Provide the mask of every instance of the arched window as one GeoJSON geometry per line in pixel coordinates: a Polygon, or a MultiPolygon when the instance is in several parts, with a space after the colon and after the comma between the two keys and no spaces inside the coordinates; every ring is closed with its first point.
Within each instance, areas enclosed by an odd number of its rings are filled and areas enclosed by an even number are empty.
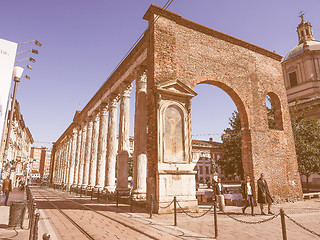
{"type": "Polygon", "coordinates": [[[283,126],[282,113],[280,100],[276,94],[271,92],[267,94],[266,99],[266,105],[267,113],[268,125],[269,129],[272,129],[283,130],[283,126]]]}

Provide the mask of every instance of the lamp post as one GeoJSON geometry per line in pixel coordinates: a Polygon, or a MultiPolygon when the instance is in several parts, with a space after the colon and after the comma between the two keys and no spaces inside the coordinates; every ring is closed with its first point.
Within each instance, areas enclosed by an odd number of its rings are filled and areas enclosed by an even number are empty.
{"type": "Polygon", "coordinates": [[[24,70],[22,67],[20,67],[16,66],[15,68],[14,66],[14,83],[15,81],[13,95],[12,99],[11,108],[8,125],[8,129],[7,134],[5,147],[4,152],[4,162],[7,164],[8,149],[9,145],[11,131],[13,118],[14,111],[16,98],[17,87],[24,70]]]}

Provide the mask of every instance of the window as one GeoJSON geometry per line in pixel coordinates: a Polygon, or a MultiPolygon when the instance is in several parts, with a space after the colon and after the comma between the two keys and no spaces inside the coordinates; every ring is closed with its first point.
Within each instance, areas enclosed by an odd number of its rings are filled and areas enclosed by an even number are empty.
{"type": "Polygon", "coordinates": [[[266,108],[268,125],[269,129],[272,129],[283,130],[282,112],[281,107],[281,103],[279,98],[275,93],[269,92],[266,97],[266,108]]]}
{"type": "Polygon", "coordinates": [[[306,35],[309,35],[309,32],[307,28],[306,31],[306,35]]]}
{"type": "Polygon", "coordinates": [[[203,169],[201,165],[199,169],[201,171],[199,171],[202,176],[203,172],[203,169]]]}
{"type": "Polygon", "coordinates": [[[293,87],[297,85],[297,79],[296,72],[293,72],[289,74],[290,86],[291,87],[293,87]]]}
{"type": "Polygon", "coordinates": [[[301,31],[301,34],[303,38],[304,36],[304,31],[301,31]]]}
{"type": "Polygon", "coordinates": [[[206,173],[208,176],[209,172],[209,166],[206,166],[206,173]]]}

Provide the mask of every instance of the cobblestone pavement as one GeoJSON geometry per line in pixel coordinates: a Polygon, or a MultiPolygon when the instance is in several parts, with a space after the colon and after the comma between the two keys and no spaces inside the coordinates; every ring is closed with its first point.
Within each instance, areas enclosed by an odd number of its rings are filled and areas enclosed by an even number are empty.
{"type": "MultiPolygon", "coordinates": [[[[114,203],[102,204],[98,204],[96,200],[92,200],[88,197],[82,197],[52,189],[37,188],[33,190],[34,196],[38,199],[37,206],[44,212],[47,219],[52,225],[58,239],[88,239],[73,225],[52,206],[48,203],[47,198],[60,208],[71,218],[95,239],[209,239],[213,239],[214,233],[213,211],[212,211],[200,218],[192,218],[183,213],[178,213],[178,227],[173,227],[173,214],[158,215],[154,214],[152,220],[143,208],[134,207],[134,212],[130,214],[130,209],[128,205],[122,204],[117,209],[114,203]]],[[[239,220],[250,222],[257,222],[271,218],[271,215],[264,216],[260,215],[258,207],[255,208],[256,216],[247,215],[243,215],[240,207],[226,206],[226,213],[218,212],[218,239],[282,239],[282,235],[280,215],[267,222],[259,224],[248,224],[236,221],[228,216],[230,216],[239,220]]],[[[304,201],[274,205],[271,210],[277,215],[282,207],[286,214],[299,223],[320,235],[320,199],[313,199],[304,201]]],[[[289,240],[294,239],[320,239],[319,237],[306,231],[286,218],[287,235],[289,240]]],[[[206,211],[212,206],[208,202],[207,205],[200,205],[200,213],[191,213],[192,216],[198,216],[206,211]]]]}

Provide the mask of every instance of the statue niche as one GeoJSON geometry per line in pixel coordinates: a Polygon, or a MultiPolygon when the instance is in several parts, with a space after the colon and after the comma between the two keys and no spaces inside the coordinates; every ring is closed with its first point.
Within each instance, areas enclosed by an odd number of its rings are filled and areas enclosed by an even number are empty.
{"type": "Polygon", "coordinates": [[[185,160],[184,145],[184,128],[183,113],[180,108],[174,105],[171,105],[166,108],[163,115],[164,117],[163,121],[164,125],[163,127],[164,155],[164,162],[182,162],[185,160]]]}

